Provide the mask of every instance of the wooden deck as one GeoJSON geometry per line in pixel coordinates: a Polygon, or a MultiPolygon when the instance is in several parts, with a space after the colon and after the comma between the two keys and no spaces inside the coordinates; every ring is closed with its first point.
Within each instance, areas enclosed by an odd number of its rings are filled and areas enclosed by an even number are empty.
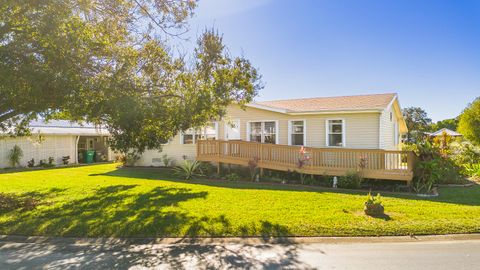
{"type": "Polygon", "coordinates": [[[340,176],[344,175],[350,171],[356,171],[361,172],[364,178],[392,180],[398,180],[410,182],[413,177],[413,171],[415,160],[414,152],[361,149],[329,148],[323,148],[305,147],[306,153],[302,155],[299,146],[292,146],[240,141],[206,140],[201,140],[197,142],[197,160],[202,161],[206,161],[247,166],[250,160],[258,159],[258,167],[268,169],[284,171],[295,171],[303,173],[319,175],[340,176]],[[301,167],[298,160],[308,160],[301,167]]]}

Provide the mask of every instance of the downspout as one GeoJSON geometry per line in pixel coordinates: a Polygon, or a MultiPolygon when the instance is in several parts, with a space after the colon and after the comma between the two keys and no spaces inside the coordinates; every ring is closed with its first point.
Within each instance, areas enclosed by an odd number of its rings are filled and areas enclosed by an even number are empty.
{"type": "Polygon", "coordinates": [[[75,146],[75,162],[76,164],[80,163],[78,161],[78,144],[80,137],[81,136],[77,136],[75,146]]]}

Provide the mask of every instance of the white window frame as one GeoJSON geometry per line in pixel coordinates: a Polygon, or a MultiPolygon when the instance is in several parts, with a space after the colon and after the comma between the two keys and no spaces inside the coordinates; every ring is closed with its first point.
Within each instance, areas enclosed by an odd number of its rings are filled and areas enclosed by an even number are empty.
{"type": "MultiPolygon", "coordinates": [[[[192,144],[184,144],[184,132],[181,132],[180,137],[180,144],[185,145],[194,145],[196,144],[196,140],[197,130],[194,130],[191,134],[193,135],[192,142],[192,144]]],[[[212,121],[213,124],[214,122],[215,130],[215,140],[218,140],[219,136],[219,128],[218,121],[212,121]]],[[[189,134],[190,136],[190,133],[189,134]]]]}
{"type": "Polygon", "coordinates": [[[307,146],[306,133],[307,135],[306,119],[293,119],[288,121],[288,145],[292,145],[292,137],[293,133],[292,132],[293,122],[302,121],[303,123],[303,146],[307,146]]]}
{"type": "Polygon", "coordinates": [[[325,129],[326,147],[331,148],[344,148],[347,146],[346,139],[346,120],[343,118],[330,118],[325,120],[325,129]],[[340,120],[342,121],[342,146],[330,146],[329,139],[329,122],[332,121],[337,121],[340,120]]]}
{"type": "Polygon", "coordinates": [[[251,123],[257,122],[261,122],[261,135],[262,133],[261,139],[261,143],[264,143],[264,136],[265,122],[275,122],[275,144],[279,144],[279,121],[277,120],[252,120],[246,122],[246,137],[247,141],[251,141],[250,139],[250,135],[251,123]]]}

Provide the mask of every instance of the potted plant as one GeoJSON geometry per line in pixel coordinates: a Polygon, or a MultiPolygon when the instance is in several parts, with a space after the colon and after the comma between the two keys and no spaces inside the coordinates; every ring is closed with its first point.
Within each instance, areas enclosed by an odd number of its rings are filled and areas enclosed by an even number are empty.
{"type": "Polygon", "coordinates": [[[367,200],[365,203],[364,211],[366,215],[373,216],[380,216],[384,215],[384,206],[382,205],[381,198],[379,192],[375,197],[371,195],[371,193],[370,192],[367,196],[367,200]]]}

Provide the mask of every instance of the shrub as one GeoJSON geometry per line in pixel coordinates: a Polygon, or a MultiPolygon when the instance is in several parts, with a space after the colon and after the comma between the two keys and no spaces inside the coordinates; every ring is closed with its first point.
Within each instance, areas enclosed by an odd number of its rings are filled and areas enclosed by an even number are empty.
{"type": "Polygon", "coordinates": [[[464,171],[466,175],[476,178],[480,178],[480,163],[476,163],[478,164],[465,164],[464,167],[464,171]]]}
{"type": "Polygon", "coordinates": [[[62,160],[63,165],[68,165],[69,164],[70,156],[64,156],[63,155],[62,160]]]}
{"type": "Polygon", "coordinates": [[[8,158],[11,166],[14,167],[15,167],[20,164],[20,161],[23,156],[23,152],[21,148],[17,145],[15,145],[10,151],[8,155],[8,158]]]}
{"type": "Polygon", "coordinates": [[[468,142],[464,142],[460,143],[452,143],[450,146],[451,157],[457,166],[462,166],[465,164],[471,164],[480,163],[480,147],[477,147],[468,142]]]}
{"type": "Polygon", "coordinates": [[[362,187],[361,186],[363,179],[359,173],[355,171],[351,171],[346,173],[346,175],[339,177],[337,185],[340,188],[354,189],[358,189],[362,187]]]}
{"type": "Polygon", "coordinates": [[[237,173],[234,172],[227,174],[225,177],[226,180],[233,181],[238,181],[240,180],[240,176],[237,173]]]}
{"type": "Polygon", "coordinates": [[[212,175],[216,174],[216,167],[209,162],[201,162],[199,166],[199,171],[200,171],[202,175],[209,177],[214,176],[212,175]]]}
{"type": "Polygon", "coordinates": [[[55,160],[53,157],[49,157],[48,159],[48,163],[49,165],[53,165],[53,164],[55,160]]]}
{"type": "Polygon", "coordinates": [[[372,216],[380,216],[384,215],[384,208],[382,204],[380,194],[378,193],[376,197],[373,197],[370,192],[367,196],[367,199],[365,203],[364,210],[365,214],[372,216]]]}
{"type": "Polygon", "coordinates": [[[174,174],[179,177],[185,180],[189,180],[198,176],[202,176],[200,169],[200,165],[201,163],[195,160],[184,160],[184,162],[180,165],[175,167],[174,170],[174,174]]]}
{"type": "Polygon", "coordinates": [[[170,157],[167,156],[167,154],[164,154],[162,157],[162,161],[165,167],[168,167],[173,165],[174,159],[170,157]]]}
{"type": "Polygon", "coordinates": [[[141,157],[134,152],[130,152],[125,155],[124,156],[123,161],[124,165],[129,166],[134,166],[136,163],[140,158],[141,157]]]}
{"type": "Polygon", "coordinates": [[[33,157],[32,159],[27,162],[27,166],[30,167],[30,168],[35,166],[35,161],[33,157]]]}

